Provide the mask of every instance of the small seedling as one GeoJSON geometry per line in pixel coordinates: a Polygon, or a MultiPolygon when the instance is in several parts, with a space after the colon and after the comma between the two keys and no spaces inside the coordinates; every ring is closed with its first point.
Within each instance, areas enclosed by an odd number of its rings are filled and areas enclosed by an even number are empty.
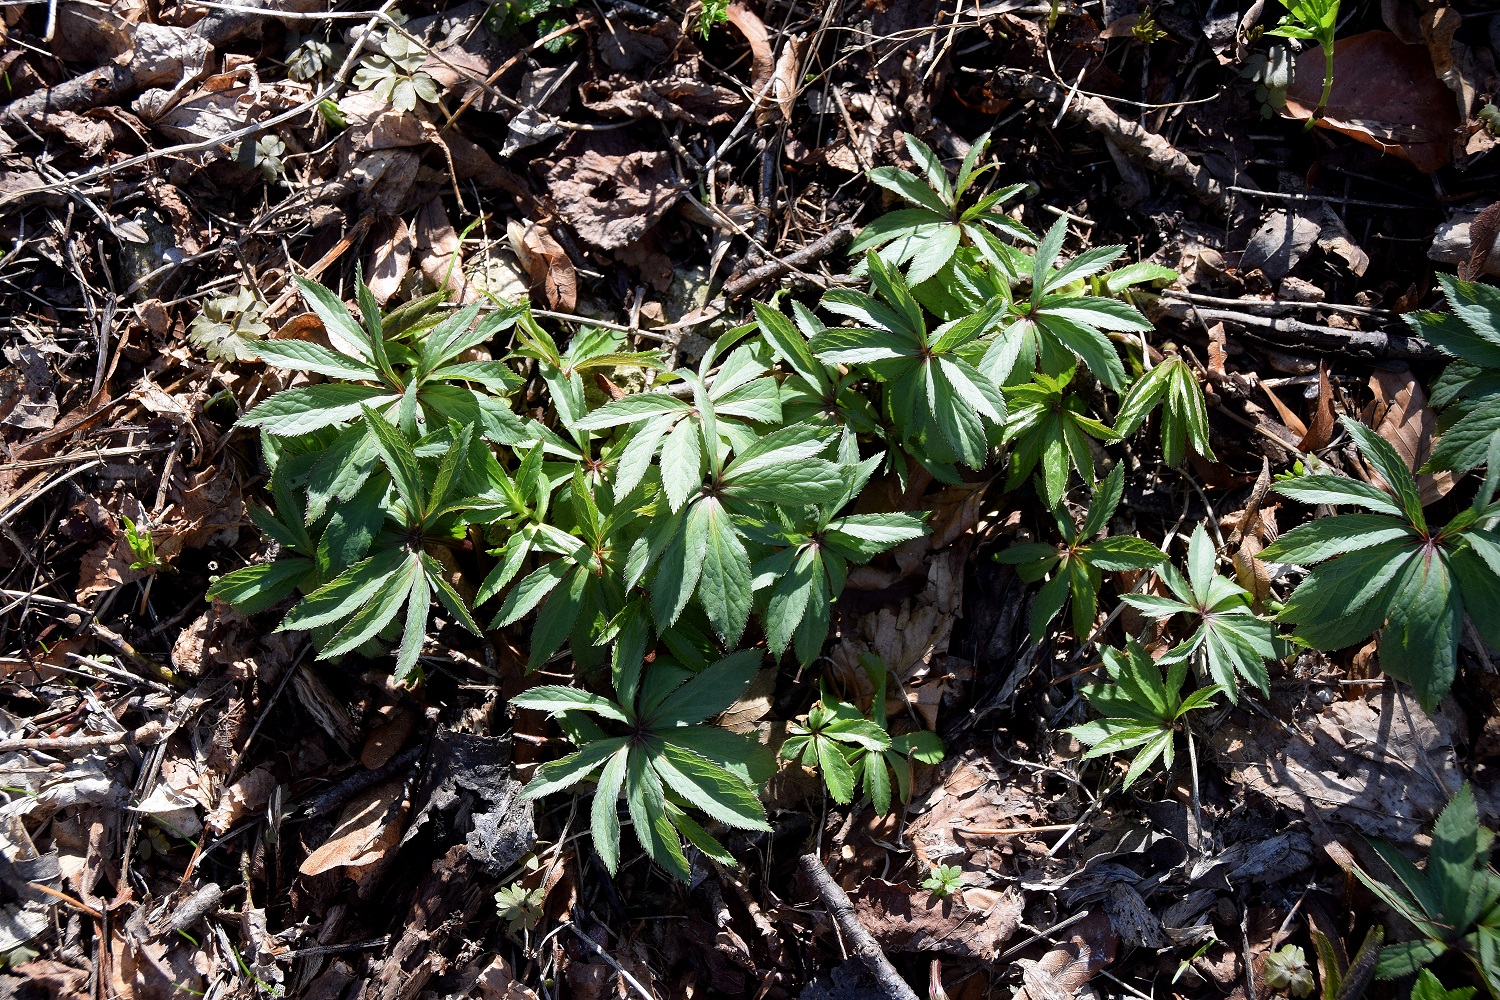
{"type": "Polygon", "coordinates": [[[933,895],[941,899],[948,898],[961,888],[962,869],[956,866],[941,865],[933,867],[930,874],[922,883],[922,887],[931,891],[933,895]]]}
{"type": "Polygon", "coordinates": [[[1060,503],[1052,512],[1063,538],[1061,546],[1037,542],[1018,544],[996,555],[996,561],[1017,566],[1017,574],[1024,582],[1035,582],[1050,574],[1050,578],[1035,597],[1030,621],[1032,643],[1040,643],[1048,625],[1071,599],[1073,631],[1078,641],[1085,642],[1093,631],[1103,571],[1121,571],[1146,569],[1166,562],[1167,555],[1146,540],[1129,535],[1098,537],[1107,527],[1122,497],[1124,468],[1117,464],[1104,481],[1096,486],[1081,528],[1075,527],[1072,516],[1060,503]]]}
{"type": "Polygon", "coordinates": [[[315,80],[334,65],[334,50],[330,44],[318,38],[306,38],[295,45],[287,58],[288,75],[291,79],[303,82],[315,80]]]}
{"type": "Polygon", "coordinates": [[[133,558],[130,570],[153,573],[169,568],[167,564],[156,551],[153,537],[149,529],[139,526],[127,515],[122,515],[125,537],[133,558]]]}
{"type": "Polygon", "coordinates": [[[494,897],[499,917],[507,922],[507,929],[512,933],[529,931],[537,926],[543,915],[542,908],[545,892],[542,887],[528,889],[519,881],[496,892],[494,897]]]}
{"type": "Polygon", "coordinates": [[[1121,599],[1150,618],[1163,621],[1182,615],[1197,623],[1194,632],[1161,659],[1190,658],[1227,693],[1231,701],[1237,701],[1238,689],[1237,675],[1249,681],[1263,693],[1269,693],[1269,679],[1265,661],[1281,659],[1291,651],[1277,635],[1275,625],[1256,616],[1250,604],[1250,595],[1243,588],[1214,572],[1216,556],[1214,546],[1201,523],[1190,538],[1187,576],[1166,562],[1155,568],[1158,575],[1171,591],[1171,597],[1142,594],[1126,594],[1121,599]]]}
{"type": "Polygon", "coordinates": [[[187,333],[190,341],[202,348],[209,358],[229,362],[251,360],[256,356],[256,345],[270,335],[271,329],[261,318],[267,306],[250,286],[242,285],[231,295],[212,298],[203,303],[202,311],[189,325],[187,333]]]}
{"type": "Polygon", "coordinates": [[[1289,991],[1291,996],[1299,998],[1311,996],[1315,989],[1312,971],[1307,962],[1304,950],[1299,946],[1288,944],[1266,956],[1264,968],[1264,982],[1273,989],[1289,991]]]}
{"type": "Polygon", "coordinates": [[[706,40],[715,25],[728,21],[728,0],[703,0],[698,22],[698,30],[700,37],[706,40]]]}
{"type": "Polygon", "coordinates": [[[235,159],[245,170],[258,170],[267,182],[274,182],[284,177],[285,172],[284,157],[287,149],[279,136],[272,134],[261,136],[253,145],[247,140],[241,142],[235,149],[235,159]]]}
{"type": "Polygon", "coordinates": [[[427,48],[392,28],[380,42],[380,52],[367,55],[362,59],[352,81],[357,90],[368,91],[391,104],[396,111],[412,112],[420,100],[427,103],[438,103],[439,91],[436,80],[420,68],[427,59],[427,48]]]}
{"type": "Polygon", "coordinates": [[[996,233],[1033,243],[1036,237],[1023,225],[998,210],[1000,205],[1025,190],[1026,184],[1014,184],[987,193],[965,209],[963,202],[968,189],[997,164],[980,162],[989,148],[988,134],[974,143],[964,158],[956,179],[951,181],[937,154],[909,132],[905,141],[910,156],[922,170],[923,178],[900,167],[879,167],[869,171],[868,179],[915,206],[887,213],[863,229],[849,251],[857,257],[877,249],[883,262],[892,268],[903,268],[907,282],[915,287],[942,271],[961,245],[977,246],[990,244],[996,233]]]}

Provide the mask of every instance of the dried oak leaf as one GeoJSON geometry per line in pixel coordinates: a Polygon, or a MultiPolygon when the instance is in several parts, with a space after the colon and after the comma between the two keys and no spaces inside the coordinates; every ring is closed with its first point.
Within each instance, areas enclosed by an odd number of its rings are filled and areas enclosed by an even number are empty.
{"type": "Polygon", "coordinates": [[[677,121],[699,126],[732,124],[744,110],[745,99],[728,88],[703,83],[685,76],[675,75],[665,80],[643,82],[612,78],[589,81],[580,86],[580,95],[586,108],[608,117],[637,119],[652,118],[664,121],[677,121]]]}
{"type": "MultiPolygon", "coordinates": [[[[1412,163],[1420,170],[1430,173],[1446,164],[1451,156],[1454,133],[1460,124],[1453,95],[1437,76],[1426,48],[1405,44],[1392,32],[1371,31],[1341,39],[1335,45],[1334,79],[1329,100],[1318,126],[1339,132],[1412,163]]],[[[1325,62],[1321,49],[1313,45],[1298,56],[1294,79],[1288,88],[1285,113],[1296,120],[1308,120],[1316,108],[1322,90],[1325,62]]]]}
{"type": "Polygon", "coordinates": [[[308,856],[298,868],[303,876],[314,876],[342,867],[357,870],[379,862],[398,842],[406,806],[403,781],[399,779],[380,784],[357,795],[346,805],[335,828],[327,841],[308,856]]]}
{"type": "Polygon", "coordinates": [[[565,219],[584,241],[603,249],[619,249],[641,238],[680,197],[684,189],[673,170],[668,152],[632,149],[628,139],[615,132],[601,133],[581,133],[559,150],[564,154],[548,173],[548,189],[565,219]]]}
{"type": "Polygon", "coordinates": [[[1018,893],[966,888],[945,899],[937,897],[929,890],[867,878],[854,900],[859,920],[885,950],[893,952],[941,952],[982,961],[993,961],[1020,925],[1023,903],[1018,893]]]}
{"type": "Polygon", "coordinates": [[[1400,844],[1409,843],[1447,803],[1461,782],[1454,746],[1454,732],[1459,729],[1448,703],[1430,720],[1404,692],[1391,688],[1363,699],[1335,703],[1296,733],[1273,719],[1251,717],[1246,727],[1228,719],[1214,733],[1210,742],[1235,782],[1299,814],[1308,803],[1326,819],[1342,821],[1363,833],[1400,844]]]}
{"type": "Polygon", "coordinates": [[[1091,913],[1069,930],[1067,939],[1051,949],[1039,961],[1017,960],[1022,969],[1024,988],[1016,994],[1016,1000],[1069,1000],[1080,995],[1095,974],[1114,960],[1119,941],[1109,917],[1097,911],[1091,913]]]}

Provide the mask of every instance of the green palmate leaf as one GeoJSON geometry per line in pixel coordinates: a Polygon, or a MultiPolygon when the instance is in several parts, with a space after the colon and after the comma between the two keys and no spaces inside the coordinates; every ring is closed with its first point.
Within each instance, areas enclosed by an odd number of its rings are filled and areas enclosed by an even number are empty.
{"type": "Polygon", "coordinates": [[[673,791],[712,818],[738,828],[767,831],[771,829],[759,800],[739,777],[692,751],[664,742],[653,760],[653,767],[673,791]]]}
{"type": "Polygon", "coordinates": [[[1279,562],[1312,565],[1336,556],[1412,536],[1412,530],[1386,516],[1374,514],[1350,514],[1317,519],[1282,535],[1273,545],[1262,553],[1263,558],[1279,562]]]}
{"type": "Polygon", "coordinates": [[[1201,523],[1190,538],[1187,577],[1165,562],[1156,571],[1174,595],[1171,599],[1153,595],[1136,594],[1124,595],[1121,600],[1150,617],[1162,620],[1183,616],[1193,625],[1193,631],[1161,660],[1166,664],[1190,661],[1200,664],[1232,701],[1237,701],[1239,677],[1245,678],[1263,692],[1269,692],[1269,678],[1264,662],[1281,658],[1289,652],[1273,625],[1254,614],[1247,591],[1215,574],[1215,549],[1201,523]]]}
{"type": "Polygon", "coordinates": [[[1488,463],[1490,452],[1500,432],[1500,400],[1490,399],[1474,405],[1444,432],[1434,449],[1425,468],[1429,470],[1463,472],[1488,463]]]}
{"type": "Polygon", "coordinates": [[[742,693],[759,670],[760,654],[754,650],[743,650],[722,659],[685,682],[663,701],[653,715],[654,724],[663,729],[696,724],[723,711],[742,693]]]}
{"type": "Polygon", "coordinates": [[[1401,456],[1385,438],[1358,422],[1345,417],[1341,419],[1345,428],[1355,440],[1364,456],[1394,493],[1404,515],[1418,531],[1425,530],[1426,524],[1419,492],[1414,476],[1401,456]]]}
{"type": "Polygon", "coordinates": [[[1498,632],[1490,614],[1500,603],[1500,561],[1469,553],[1500,557],[1481,521],[1481,509],[1470,507],[1438,532],[1429,531],[1412,475],[1391,445],[1361,425],[1345,422],[1366,458],[1399,496],[1397,504],[1372,487],[1331,476],[1294,478],[1278,484],[1276,490],[1305,502],[1354,502],[1376,513],[1333,517],[1296,529],[1261,553],[1264,559],[1316,565],[1283,606],[1278,619],[1296,624],[1298,637],[1323,649],[1337,648],[1359,642],[1383,627],[1378,649],[1383,670],[1412,685],[1425,710],[1432,711],[1451,686],[1456,673],[1458,647],[1468,596],[1472,598],[1487,635],[1498,632]]]}
{"type": "Polygon", "coordinates": [[[628,758],[628,751],[622,749],[616,751],[608,760],[600,774],[591,809],[591,829],[595,850],[606,869],[613,874],[618,870],[620,858],[620,825],[618,813],[618,799],[626,778],[628,758]]]}
{"type": "Polygon", "coordinates": [[[1213,706],[1212,698],[1221,690],[1218,686],[1202,688],[1183,699],[1180,691],[1186,675],[1180,663],[1173,664],[1165,678],[1142,646],[1131,638],[1125,652],[1108,648],[1103,651],[1104,665],[1112,683],[1091,685],[1083,689],[1084,697],[1103,718],[1067,730],[1091,748],[1086,758],[1135,750],[1135,755],[1123,781],[1127,789],[1159,759],[1172,766],[1174,736],[1184,716],[1193,711],[1213,706]]]}
{"type": "Polygon", "coordinates": [[[1189,448],[1212,461],[1214,457],[1208,441],[1209,434],[1206,405],[1201,387],[1184,358],[1174,354],[1165,359],[1139,379],[1122,401],[1115,429],[1123,438],[1135,434],[1149,413],[1159,404],[1163,405],[1161,435],[1164,461],[1171,466],[1181,465],[1189,448]]]}
{"type": "Polygon", "coordinates": [[[373,351],[369,336],[349,314],[342,301],[330,290],[312,281],[296,276],[294,280],[306,304],[320,320],[331,341],[337,349],[353,357],[365,360],[372,359],[373,351]]]}
{"type": "Polygon", "coordinates": [[[255,350],[260,359],[287,370],[308,372],[356,381],[375,381],[382,374],[373,366],[306,341],[286,339],[282,340],[267,340],[257,344],[255,350]]]}
{"type": "Polygon", "coordinates": [[[1007,487],[1016,488],[1040,465],[1042,474],[1039,481],[1044,500],[1049,507],[1057,506],[1066,490],[1071,470],[1076,468],[1088,482],[1094,479],[1093,457],[1087,439],[1110,442],[1119,436],[1108,427],[1084,414],[1082,400],[1066,389],[1075,374],[1070,368],[1057,378],[1038,373],[1030,384],[1006,388],[1005,393],[1009,401],[1009,411],[1002,440],[1013,443],[1007,487]]]}
{"type": "Polygon", "coordinates": [[[1163,551],[1145,540],[1128,536],[1098,538],[1119,504],[1123,488],[1124,467],[1118,464],[1095,490],[1081,530],[1074,532],[1070,514],[1060,505],[1052,511],[1064,533],[1063,545],[1055,547],[1031,543],[1015,546],[997,555],[999,561],[1018,566],[1021,578],[1033,582],[1049,571],[1054,575],[1034,600],[1031,618],[1032,642],[1040,642],[1048,625],[1071,598],[1075,636],[1085,642],[1092,632],[1102,578],[1099,570],[1117,571],[1149,568],[1167,560],[1163,551]]]}
{"type": "Polygon", "coordinates": [[[1462,987],[1450,990],[1444,987],[1443,983],[1428,969],[1421,969],[1411,992],[1411,1000],[1471,1000],[1476,990],[1472,987],[1462,987]]]}
{"type": "Polygon", "coordinates": [[[1456,672],[1456,651],[1462,630],[1463,606],[1461,594],[1455,587],[1442,552],[1415,554],[1406,560],[1393,585],[1386,624],[1378,648],[1381,667],[1386,673],[1411,685],[1425,710],[1432,712],[1452,685],[1456,672]]]}

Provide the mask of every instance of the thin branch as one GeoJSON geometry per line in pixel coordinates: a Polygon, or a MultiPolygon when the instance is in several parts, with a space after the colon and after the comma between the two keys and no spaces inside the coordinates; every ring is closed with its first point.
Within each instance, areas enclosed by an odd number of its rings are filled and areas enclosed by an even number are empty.
{"type": "Polygon", "coordinates": [[[821,898],[844,938],[853,946],[854,951],[878,983],[893,1000],[917,1000],[917,996],[892,965],[877,942],[859,921],[850,898],[833,879],[816,854],[806,854],[799,860],[803,870],[821,898]]]}

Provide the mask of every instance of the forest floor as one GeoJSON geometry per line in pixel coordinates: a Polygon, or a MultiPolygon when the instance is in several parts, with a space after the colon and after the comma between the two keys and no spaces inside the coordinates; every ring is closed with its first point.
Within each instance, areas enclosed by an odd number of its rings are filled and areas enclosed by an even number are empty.
{"type": "MultiPolygon", "coordinates": [[[[1114,243],[1181,276],[1135,299],[1156,325],[1148,345],[1189,358],[1205,389],[1214,461],[1128,454],[1120,520],[1177,555],[1201,522],[1258,600],[1279,587],[1253,556],[1295,520],[1268,484],[1310,456],[1368,479],[1338,414],[1359,417],[1419,469],[1439,427],[1428,397],[1445,361],[1400,316],[1442,304],[1436,280],[1495,237],[1500,168],[1482,110],[1496,90],[1500,15],[1409,0],[1349,3],[1338,15],[1339,61],[1322,127],[1308,128],[1324,58],[1263,35],[1284,13],[1276,2],[749,0],[716,17],[666,0],[325,6],[322,0],[54,0],[5,6],[0,26],[0,449],[0,997],[603,998],[883,998],[798,860],[817,853],[900,976],[930,997],[1267,997],[1279,991],[1266,957],[1295,944],[1315,970],[1314,930],[1352,956],[1382,913],[1336,859],[1378,837],[1420,859],[1434,819],[1467,777],[1491,826],[1500,802],[1500,684],[1483,643],[1467,635],[1453,692],[1430,716],[1377,666],[1373,641],[1330,654],[1305,650],[1272,667],[1270,690],[1215,709],[1166,769],[1127,790],[1062,729],[1087,717],[1077,686],[1097,660],[1064,628],[1033,643],[1027,619],[1038,588],[993,557],[1019,539],[1051,537],[1051,518],[1031,487],[1005,493],[1002,461],[954,486],[915,479],[894,502],[931,511],[930,534],[856,570],[834,608],[824,676],[868,702],[859,653],[884,657],[909,715],[944,739],[944,762],[919,768],[910,803],[882,818],[864,801],[841,807],[801,768],[787,763],[762,795],[775,832],[727,838],[737,868],[700,856],[684,886],[629,845],[613,878],[589,847],[587,809],[565,794],[522,805],[514,790],[565,745],[549,721],[507,706],[527,686],[526,629],[437,632],[421,653],[422,683],[397,686],[387,659],[316,660],[305,635],[207,600],[210,582],[270,551],[246,511],[267,493],[259,438],[235,419],[287,382],[244,347],[259,336],[295,337],[312,322],[290,278],[309,275],[352,303],[356,272],[389,307],[439,288],[457,302],[527,299],[562,343],[585,315],[685,364],[779,289],[804,302],[851,280],[847,238],[893,204],[866,171],[913,164],[905,136],[920,137],[951,167],[987,132],[998,183],[1028,185],[1007,207],[1036,233],[1067,218],[1070,251],[1114,243]],[[381,64],[357,47],[395,22],[409,47],[381,64]],[[962,870],[946,899],[921,884],[943,865],[962,870]]],[[[783,728],[819,697],[816,671],[768,669],[724,720],[745,732],[783,728]]],[[[1423,499],[1458,510],[1473,480],[1425,476],[1423,499]]],[[[1113,627],[1137,635],[1150,623],[1126,607],[1113,627]]],[[[1450,987],[1470,982],[1464,964],[1440,965],[1450,987]]],[[[1411,986],[1372,983],[1367,996],[1407,996],[1411,986]]]]}

